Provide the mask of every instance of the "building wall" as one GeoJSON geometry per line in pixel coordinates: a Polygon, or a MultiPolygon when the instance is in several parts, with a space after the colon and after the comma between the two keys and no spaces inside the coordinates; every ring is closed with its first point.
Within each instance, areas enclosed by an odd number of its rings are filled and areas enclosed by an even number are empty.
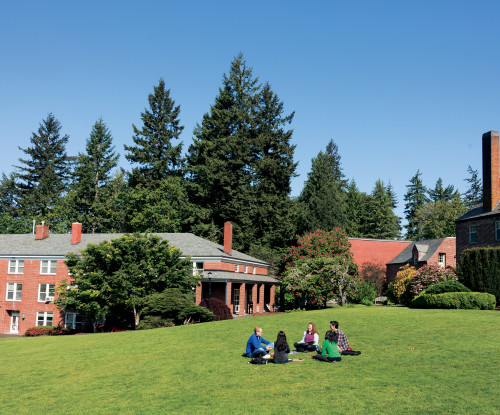
{"type": "Polygon", "coordinates": [[[19,311],[20,316],[19,323],[19,334],[24,334],[27,329],[37,325],[37,312],[53,312],[53,325],[64,324],[64,313],[60,312],[55,306],[53,302],[38,302],[39,284],[43,283],[59,285],[63,279],[69,280],[68,271],[63,260],[57,260],[56,275],[42,275],[40,272],[41,261],[24,259],[24,274],[9,274],[9,259],[4,259],[0,261],[0,333],[10,333],[11,318],[9,312],[15,310],[19,311]],[[7,301],[7,283],[23,283],[21,301],[7,301]],[[24,320],[22,317],[24,313],[24,320]]]}
{"type": "Polygon", "coordinates": [[[204,271],[222,271],[242,273],[258,275],[267,275],[267,268],[262,267],[246,266],[243,264],[235,264],[230,262],[222,261],[204,261],[204,271]]]}
{"type": "Polygon", "coordinates": [[[456,262],[458,263],[460,259],[460,254],[464,249],[472,248],[494,246],[500,246],[500,241],[496,241],[495,230],[495,222],[500,220],[500,215],[489,215],[485,217],[477,217],[462,221],[456,223],[456,262]],[[477,244],[469,244],[469,225],[476,225],[477,229],[477,244]]]}
{"type": "Polygon", "coordinates": [[[411,244],[411,241],[402,241],[384,240],[366,239],[348,238],[351,245],[350,251],[353,253],[354,261],[360,270],[364,263],[374,263],[385,267],[387,262],[391,261],[393,259],[404,250],[407,246],[411,244]]]}
{"type": "Polygon", "coordinates": [[[428,258],[427,265],[439,265],[439,254],[442,253],[446,254],[446,267],[450,267],[455,268],[456,266],[456,238],[450,237],[445,239],[439,247],[429,259],[428,258]]]}

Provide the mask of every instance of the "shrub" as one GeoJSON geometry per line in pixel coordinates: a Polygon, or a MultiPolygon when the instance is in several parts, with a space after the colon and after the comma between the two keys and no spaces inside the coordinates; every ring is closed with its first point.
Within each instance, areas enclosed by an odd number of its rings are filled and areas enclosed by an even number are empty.
{"type": "Polygon", "coordinates": [[[456,281],[457,279],[456,275],[451,268],[446,269],[433,265],[428,265],[418,269],[413,278],[409,281],[407,291],[409,291],[409,295],[408,297],[410,301],[428,287],[438,282],[451,280],[456,281]]]}
{"type": "Polygon", "coordinates": [[[493,310],[495,307],[495,296],[489,293],[467,292],[446,292],[448,293],[436,294],[422,294],[415,298],[412,303],[412,306],[416,308],[433,308],[456,309],[476,309],[493,310]]]}
{"type": "Polygon", "coordinates": [[[170,327],[176,325],[169,319],[165,319],[161,316],[157,316],[147,315],[141,319],[140,323],[137,327],[138,330],[152,329],[156,328],[165,327],[170,327]]]}
{"type": "Polygon", "coordinates": [[[396,303],[406,303],[407,291],[409,282],[412,280],[416,273],[416,269],[408,264],[406,264],[399,270],[396,276],[395,281],[389,284],[388,289],[388,296],[396,303]]]}
{"type": "Polygon", "coordinates": [[[459,281],[474,291],[491,293],[496,296],[497,301],[500,302],[500,247],[488,247],[486,248],[474,248],[465,250],[461,253],[460,262],[457,271],[459,281]]]}
{"type": "Polygon", "coordinates": [[[193,304],[189,307],[183,309],[179,314],[179,319],[183,321],[183,324],[188,324],[200,322],[205,322],[214,320],[214,313],[213,313],[204,307],[193,304]]]}
{"type": "Polygon", "coordinates": [[[376,292],[376,296],[381,296],[383,292],[386,281],[386,272],[385,267],[379,264],[367,262],[361,265],[361,269],[360,274],[364,282],[368,282],[373,284],[375,288],[376,292]]]}
{"type": "Polygon", "coordinates": [[[361,301],[361,305],[362,304],[366,306],[371,306],[373,305],[373,301],[371,301],[368,299],[364,299],[361,301]]]}
{"type": "Polygon", "coordinates": [[[355,287],[356,296],[348,296],[350,302],[364,304],[368,303],[373,304],[377,294],[375,287],[372,283],[366,282],[359,282],[355,287]]]}
{"type": "MultiPolygon", "coordinates": [[[[231,311],[227,305],[222,301],[216,298],[211,297],[210,300],[210,306],[209,310],[213,313],[214,317],[213,320],[216,321],[231,319],[233,318],[231,311]]],[[[200,302],[200,306],[204,307],[204,308],[208,309],[208,305],[205,299],[200,302]]]]}
{"type": "Polygon", "coordinates": [[[426,288],[423,293],[428,294],[439,294],[447,292],[471,292],[471,290],[463,285],[463,284],[457,281],[453,280],[449,280],[445,281],[441,281],[426,288]]]}
{"type": "Polygon", "coordinates": [[[25,335],[30,337],[47,335],[51,336],[62,335],[66,335],[71,333],[71,330],[67,328],[56,326],[34,326],[36,327],[31,327],[26,330],[25,335]]]}

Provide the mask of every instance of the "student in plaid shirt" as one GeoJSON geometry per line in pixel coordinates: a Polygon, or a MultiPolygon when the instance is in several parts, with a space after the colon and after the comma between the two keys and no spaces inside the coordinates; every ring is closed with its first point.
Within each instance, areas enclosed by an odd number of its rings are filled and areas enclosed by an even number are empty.
{"type": "Polygon", "coordinates": [[[338,341],[337,343],[339,347],[342,351],[341,353],[345,355],[358,355],[362,352],[358,351],[353,351],[351,347],[349,347],[349,344],[346,336],[344,332],[338,328],[339,323],[336,321],[331,321],[330,324],[330,329],[336,333],[338,334],[338,341]]]}

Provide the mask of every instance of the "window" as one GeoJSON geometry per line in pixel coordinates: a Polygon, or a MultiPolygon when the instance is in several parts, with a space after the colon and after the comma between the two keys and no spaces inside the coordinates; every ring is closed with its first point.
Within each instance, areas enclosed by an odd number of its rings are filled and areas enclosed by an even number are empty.
{"type": "Polygon", "coordinates": [[[21,301],[22,295],[22,288],[23,284],[21,283],[7,283],[7,291],[6,300],[13,301],[21,301]]]}
{"type": "Polygon", "coordinates": [[[23,274],[24,272],[24,260],[17,260],[11,259],[9,262],[9,273],[12,274],[23,274]]]}
{"type": "Polygon", "coordinates": [[[38,301],[43,302],[45,302],[52,301],[54,297],[55,291],[55,284],[51,284],[41,283],[43,284],[39,284],[39,286],[38,301]]]}
{"type": "Polygon", "coordinates": [[[248,273],[248,266],[245,266],[244,269],[244,273],[248,273]]]}
{"type": "Polygon", "coordinates": [[[441,268],[445,268],[446,266],[446,254],[444,253],[439,253],[439,258],[438,263],[441,268]]]}
{"type": "Polygon", "coordinates": [[[57,262],[57,260],[42,260],[41,263],[41,269],[40,273],[43,274],[56,274],[57,262]]]}
{"type": "Polygon", "coordinates": [[[418,251],[414,251],[413,253],[413,257],[412,259],[413,261],[413,265],[416,266],[418,261],[418,251]]]}
{"type": "Polygon", "coordinates": [[[53,312],[39,312],[41,311],[37,312],[37,326],[52,326],[53,324],[53,312]]]}
{"type": "Polygon", "coordinates": [[[203,273],[204,269],[204,263],[202,262],[193,262],[193,275],[199,275],[203,273]]]}
{"type": "Polygon", "coordinates": [[[255,276],[256,272],[256,267],[253,267],[253,273],[255,276]]]}
{"type": "Polygon", "coordinates": [[[82,326],[82,316],[78,314],[73,312],[70,312],[65,314],[65,327],[71,329],[77,330],[81,330],[82,326]]]}
{"type": "Polygon", "coordinates": [[[240,265],[236,265],[236,267],[235,272],[238,273],[240,272],[240,265]]]}
{"type": "Polygon", "coordinates": [[[476,244],[477,242],[477,226],[475,225],[470,225],[469,228],[469,243],[472,244],[476,244]]]}
{"type": "Polygon", "coordinates": [[[496,241],[500,241],[500,221],[496,221],[495,224],[495,239],[496,241]]]}

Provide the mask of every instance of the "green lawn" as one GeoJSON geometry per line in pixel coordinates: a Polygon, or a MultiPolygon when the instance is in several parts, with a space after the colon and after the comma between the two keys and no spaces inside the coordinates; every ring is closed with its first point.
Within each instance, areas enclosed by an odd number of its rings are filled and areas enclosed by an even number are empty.
{"type": "Polygon", "coordinates": [[[2,381],[0,388],[0,412],[8,414],[39,413],[158,413],[301,414],[305,413],[392,414],[450,413],[475,414],[500,414],[500,313],[496,311],[440,310],[417,310],[399,307],[366,307],[358,306],[233,320],[145,331],[73,336],[0,339],[0,350],[2,381]],[[284,365],[250,365],[242,355],[248,338],[255,325],[263,326],[263,338],[274,341],[279,330],[286,331],[290,345],[299,340],[309,321],[315,322],[322,338],[331,319],[337,319],[354,349],[363,351],[360,356],[345,356],[340,363],[323,363],[311,360],[307,354],[295,355],[306,359],[284,365]]]}

